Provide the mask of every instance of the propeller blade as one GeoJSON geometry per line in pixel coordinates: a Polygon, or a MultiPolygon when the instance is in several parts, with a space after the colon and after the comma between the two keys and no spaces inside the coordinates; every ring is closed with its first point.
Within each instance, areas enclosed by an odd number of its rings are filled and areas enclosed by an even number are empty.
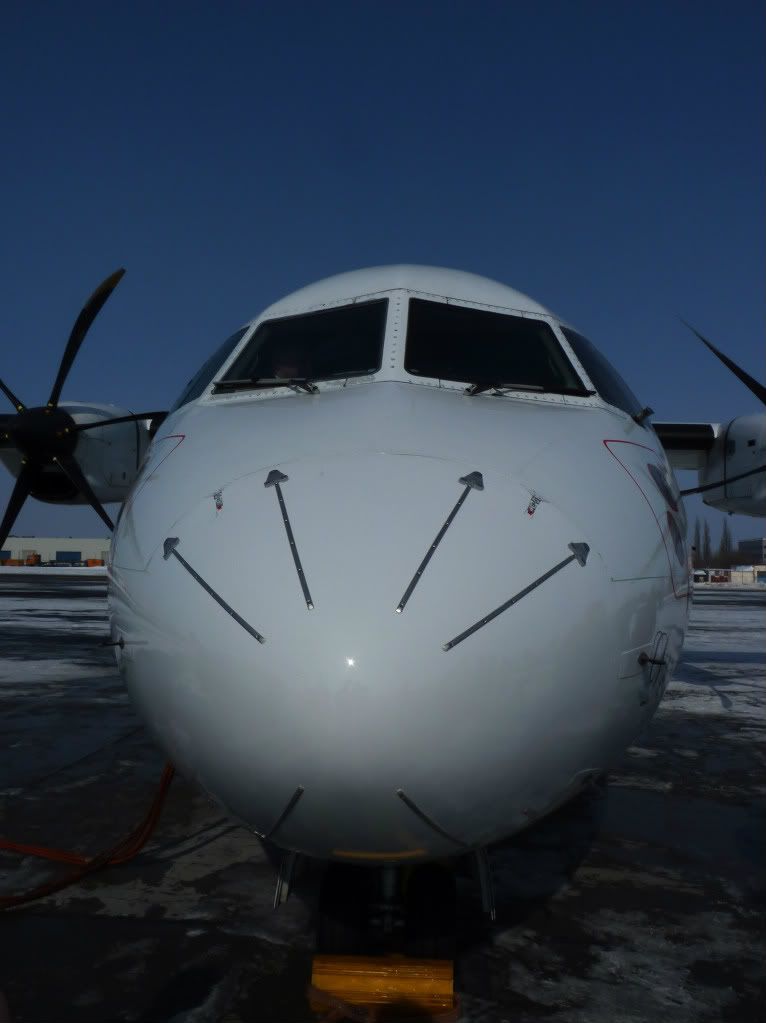
{"type": "Polygon", "coordinates": [[[692,326],[687,321],[681,320],[714,355],[757,397],[766,405],[766,386],[760,383],[717,348],[692,326]]]}
{"type": "Polygon", "coordinates": [[[88,501],[110,530],[114,530],[114,524],[103,506],[95,495],[75,459],[70,455],[60,455],[53,460],[59,465],[71,481],[88,501]]]}
{"type": "Polygon", "coordinates": [[[17,478],[0,527],[0,548],[3,546],[30,491],[31,487],[32,471],[28,464],[24,464],[17,478]]]}
{"type": "Polygon", "coordinates": [[[2,380],[0,380],[0,388],[14,406],[18,412],[24,411],[25,407],[24,405],[10,389],[6,386],[2,380]]]}
{"type": "Polygon", "coordinates": [[[116,424],[149,419],[153,419],[160,416],[165,417],[169,414],[165,411],[155,411],[133,414],[117,418],[74,425],[71,432],[81,432],[92,429],[116,424]]]}
{"type": "Polygon", "coordinates": [[[680,495],[684,497],[725,486],[729,484],[757,474],[766,471],[766,463],[756,468],[740,474],[723,479],[713,483],[680,491],[680,495]]]}
{"type": "Polygon", "coordinates": [[[63,355],[57,376],[52,389],[47,405],[51,408],[56,407],[64,384],[79,349],[92,323],[118,283],[124,275],[125,270],[121,268],[108,277],[92,294],[81,311],[72,330],[63,355]]]}

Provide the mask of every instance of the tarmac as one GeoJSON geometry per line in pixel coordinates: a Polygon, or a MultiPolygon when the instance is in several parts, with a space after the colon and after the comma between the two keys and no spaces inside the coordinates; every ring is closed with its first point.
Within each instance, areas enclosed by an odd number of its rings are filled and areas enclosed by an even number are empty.
{"type": "MultiPolygon", "coordinates": [[[[766,591],[706,588],[696,590],[684,657],[653,721],[612,772],[607,786],[587,794],[491,853],[499,911],[494,927],[484,922],[473,885],[460,880],[460,946],[455,968],[463,1022],[640,1023],[743,1023],[763,1019],[766,985],[766,591]]],[[[221,813],[192,783],[176,778],[155,835],[141,855],[128,865],[109,868],[41,901],[0,914],[0,984],[12,1023],[301,1023],[314,1019],[303,996],[310,974],[318,875],[308,872],[287,905],[273,911],[274,872],[257,839],[221,813]]],[[[99,645],[107,634],[104,580],[14,575],[0,577],[0,834],[9,839],[94,854],[112,846],[142,818],[157,786],[164,761],[134,713],[114,667],[112,651],[99,645]]],[[[24,891],[71,868],[0,852],[0,895],[24,891]]]]}

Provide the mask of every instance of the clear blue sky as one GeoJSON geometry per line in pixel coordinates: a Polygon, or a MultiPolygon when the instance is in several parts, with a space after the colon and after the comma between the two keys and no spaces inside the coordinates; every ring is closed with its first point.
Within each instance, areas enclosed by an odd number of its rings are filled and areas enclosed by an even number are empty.
{"type": "MultiPolygon", "coordinates": [[[[360,266],[405,261],[460,267],[508,282],[568,318],[601,346],[658,418],[724,420],[757,409],[756,400],[678,323],[680,313],[756,376],[764,379],[764,5],[759,0],[648,2],[449,2],[109,3],[11,1],[4,5],[0,55],[2,86],[0,374],[27,404],[44,403],[71,324],[92,287],[121,264],[129,272],[96,322],[65,388],[64,398],[112,401],[135,409],[166,407],[219,340],[266,304],[313,279],[360,266]]],[[[60,509],[30,501],[15,525],[16,533],[100,535],[102,526],[91,509],[60,509]]],[[[734,536],[760,535],[763,523],[735,516],[734,536]]],[[[709,511],[715,542],[723,516],[709,511]]],[[[3,507],[12,482],[0,477],[3,507]]]]}

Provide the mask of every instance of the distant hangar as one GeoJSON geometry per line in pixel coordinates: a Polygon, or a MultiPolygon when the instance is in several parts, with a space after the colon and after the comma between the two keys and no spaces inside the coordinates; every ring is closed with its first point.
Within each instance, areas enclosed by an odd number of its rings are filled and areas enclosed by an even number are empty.
{"type": "Polygon", "coordinates": [[[95,538],[18,536],[10,535],[0,553],[0,564],[7,565],[102,565],[108,563],[110,544],[110,537],[95,538]]]}

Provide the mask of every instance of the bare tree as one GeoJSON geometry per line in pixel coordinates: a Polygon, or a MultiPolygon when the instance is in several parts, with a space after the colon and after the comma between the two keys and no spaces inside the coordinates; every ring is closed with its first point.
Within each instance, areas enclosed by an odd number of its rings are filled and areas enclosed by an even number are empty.
{"type": "Polygon", "coordinates": [[[709,567],[712,560],[712,544],[709,524],[706,519],[704,523],[702,547],[702,567],[709,567]]]}
{"type": "Polygon", "coordinates": [[[697,516],[695,520],[693,539],[693,552],[692,556],[693,562],[693,567],[697,568],[701,566],[702,562],[701,533],[701,525],[699,516],[697,516]]]}
{"type": "Polygon", "coordinates": [[[728,518],[724,518],[722,529],[721,538],[718,550],[718,562],[721,567],[730,567],[732,563],[734,554],[733,545],[728,518]]]}

